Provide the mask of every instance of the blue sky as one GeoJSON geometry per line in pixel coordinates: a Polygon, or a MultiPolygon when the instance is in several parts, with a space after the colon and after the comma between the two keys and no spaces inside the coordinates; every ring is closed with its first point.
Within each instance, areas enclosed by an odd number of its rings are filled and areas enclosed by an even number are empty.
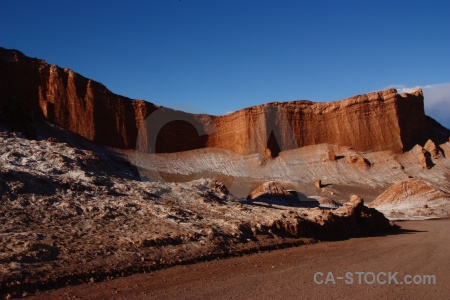
{"type": "Polygon", "coordinates": [[[0,1],[0,46],[17,49],[29,56],[43,58],[49,63],[68,68],[104,84],[113,92],[136,99],[143,99],[161,105],[217,115],[266,102],[305,99],[316,101],[336,100],[393,86],[406,90],[413,87],[427,87],[426,91],[433,91],[426,105],[427,112],[450,128],[450,1],[330,1],[224,1],[167,0],[153,1],[66,1],[41,1],[0,1]],[[439,94],[439,100],[431,98],[439,94]]]}

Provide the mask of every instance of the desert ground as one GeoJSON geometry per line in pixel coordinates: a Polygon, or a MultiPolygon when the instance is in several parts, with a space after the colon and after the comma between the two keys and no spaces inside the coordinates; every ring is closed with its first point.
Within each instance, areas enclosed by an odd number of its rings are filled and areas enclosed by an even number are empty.
{"type": "Polygon", "coordinates": [[[0,134],[0,159],[1,163],[0,177],[2,208],[1,220],[0,267],[2,293],[5,297],[26,295],[33,292],[82,282],[97,281],[220,257],[226,257],[280,247],[314,243],[321,240],[346,238],[395,230],[394,226],[376,209],[365,206],[363,199],[355,195],[344,203],[321,197],[299,198],[297,193],[292,194],[277,182],[271,182],[254,191],[252,199],[238,198],[231,194],[223,184],[211,178],[202,178],[187,182],[151,182],[141,180],[134,168],[116,153],[81,149],[65,143],[52,140],[29,140],[18,134],[5,131],[0,134]]]}
{"type": "Polygon", "coordinates": [[[134,275],[105,282],[79,285],[41,293],[28,299],[259,299],[447,299],[450,294],[448,248],[450,244],[450,219],[437,220],[397,222],[403,228],[398,233],[384,236],[354,238],[342,241],[325,242],[231,258],[175,267],[150,273],[134,275]],[[352,285],[336,279],[336,284],[315,284],[313,280],[315,272],[332,272],[337,276],[341,276],[346,272],[398,272],[398,284],[358,284],[354,274],[355,281],[352,285]],[[404,275],[436,275],[436,284],[429,285],[400,284],[404,275]]]}
{"type": "Polygon", "coordinates": [[[420,88],[400,93],[393,88],[329,102],[302,100],[261,104],[220,116],[184,112],[115,94],[102,84],[68,69],[49,64],[41,59],[28,57],[19,51],[0,48],[0,231],[0,298],[29,297],[44,299],[82,298],[86,299],[209,298],[304,298],[308,299],[351,298],[419,298],[448,299],[449,294],[450,146],[450,131],[424,112],[424,92],[420,88]],[[358,283],[356,272],[365,272],[368,277],[395,271],[404,284],[358,283]],[[313,278],[317,272],[338,277],[351,275],[354,283],[316,284],[313,278]],[[407,285],[405,275],[433,277],[437,282],[430,285],[407,285]]]}

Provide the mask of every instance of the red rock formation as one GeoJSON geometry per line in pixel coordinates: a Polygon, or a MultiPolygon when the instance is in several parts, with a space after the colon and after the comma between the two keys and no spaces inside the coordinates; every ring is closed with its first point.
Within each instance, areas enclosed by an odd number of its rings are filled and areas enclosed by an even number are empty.
{"type": "MultiPolygon", "coordinates": [[[[215,147],[231,150],[237,153],[268,153],[275,158],[280,151],[310,145],[324,143],[349,146],[358,151],[379,150],[389,150],[400,152],[411,148],[416,144],[422,144],[431,136],[430,123],[424,115],[422,90],[417,90],[410,94],[399,94],[393,89],[356,96],[344,100],[327,103],[314,103],[309,101],[275,102],[245,109],[223,116],[195,115],[160,107],[149,102],[134,100],[114,94],[101,84],[86,78],[68,69],[63,69],[39,59],[27,57],[18,51],[0,48],[0,108],[5,112],[12,106],[20,106],[28,115],[38,119],[42,118],[94,142],[108,146],[125,149],[135,148],[155,152],[174,152],[206,147],[215,147]],[[150,114],[150,120],[145,121],[150,114]]],[[[448,130],[443,134],[449,135],[448,130]]]]}
{"type": "Polygon", "coordinates": [[[353,154],[348,156],[347,155],[346,159],[349,164],[353,164],[359,168],[368,169],[370,168],[371,164],[368,160],[359,154],[353,154]]]}
{"type": "Polygon", "coordinates": [[[63,69],[54,65],[50,65],[39,59],[28,58],[18,51],[0,48],[0,107],[7,107],[18,103],[37,118],[42,117],[59,126],[97,143],[120,148],[134,148],[138,129],[148,114],[157,109],[155,105],[142,101],[136,101],[114,94],[101,84],[86,78],[68,69],[63,69]]]}
{"type": "Polygon", "coordinates": [[[440,145],[441,150],[442,148],[443,156],[446,157],[448,159],[450,159],[450,141],[445,143],[444,143],[440,145]]]}
{"type": "Polygon", "coordinates": [[[316,179],[314,184],[316,188],[321,189],[323,187],[322,184],[321,180],[320,179],[316,179]]]}
{"type": "Polygon", "coordinates": [[[383,193],[370,203],[369,207],[374,208],[384,213],[386,217],[393,220],[402,219],[406,220],[411,219],[448,218],[450,214],[450,193],[418,178],[410,178],[405,180],[398,182],[390,187],[383,193]]]}
{"type": "Polygon", "coordinates": [[[435,165],[434,164],[431,158],[431,154],[424,148],[419,145],[416,145],[411,151],[415,153],[417,157],[417,159],[421,166],[425,169],[429,169],[433,167],[435,165]]]}
{"type": "Polygon", "coordinates": [[[379,208],[388,207],[396,207],[401,208],[401,206],[407,207],[408,206],[419,208],[423,207],[426,203],[428,205],[434,201],[439,201],[444,200],[450,203],[450,195],[442,190],[434,187],[420,179],[414,178],[411,178],[398,182],[390,187],[382,194],[370,203],[369,207],[379,208]]]}
{"type": "Polygon", "coordinates": [[[425,144],[423,148],[430,153],[433,158],[435,158],[439,156],[440,152],[439,148],[437,146],[432,140],[428,140],[425,144]]]}
{"type": "Polygon", "coordinates": [[[374,150],[391,150],[399,152],[417,143],[418,137],[426,136],[427,130],[426,120],[423,110],[423,96],[420,90],[411,95],[407,94],[398,95],[394,89],[357,96],[345,100],[327,103],[315,103],[307,101],[297,101],[282,103],[277,102],[255,107],[248,108],[220,118],[217,123],[217,130],[212,139],[214,146],[230,149],[241,153],[250,152],[259,152],[261,145],[267,144],[267,137],[273,130],[279,146],[283,150],[315,144],[325,143],[350,146],[359,151],[374,150]],[[401,116],[400,107],[407,107],[406,111],[409,115],[401,116]],[[238,127],[241,134],[237,135],[233,129],[238,127]],[[418,123],[420,127],[411,132],[410,127],[417,127],[418,123]]]}
{"type": "Polygon", "coordinates": [[[326,157],[324,161],[336,161],[336,156],[333,148],[331,148],[327,150],[326,157]]]}

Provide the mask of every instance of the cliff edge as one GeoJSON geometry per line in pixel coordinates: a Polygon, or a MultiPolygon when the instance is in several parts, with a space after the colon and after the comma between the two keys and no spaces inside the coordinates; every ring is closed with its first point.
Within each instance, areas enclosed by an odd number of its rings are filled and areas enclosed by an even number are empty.
{"type": "Polygon", "coordinates": [[[152,152],[176,152],[208,147],[230,150],[240,154],[258,153],[274,157],[281,151],[317,144],[326,143],[351,147],[358,151],[372,151],[389,150],[398,153],[411,149],[416,144],[424,144],[429,138],[449,140],[450,132],[424,114],[423,92],[419,89],[411,93],[399,94],[393,89],[355,96],[344,100],[325,103],[316,103],[308,101],[274,102],[258,106],[246,108],[224,116],[212,116],[204,114],[191,114],[166,108],[141,100],[134,100],[112,93],[102,84],[84,77],[69,69],[47,64],[44,60],[28,57],[19,51],[0,48],[0,116],[21,130],[33,135],[32,120],[45,120],[101,145],[123,149],[136,149],[152,152]]]}

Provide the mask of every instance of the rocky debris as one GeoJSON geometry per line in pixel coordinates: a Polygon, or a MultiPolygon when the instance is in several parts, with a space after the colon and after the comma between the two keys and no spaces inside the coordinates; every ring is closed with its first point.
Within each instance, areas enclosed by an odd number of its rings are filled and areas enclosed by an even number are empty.
{"type": "Polygon", "coordinates": [[[394,220],[405,219],[403,220],[416,219],[424,219],[450,217],[450,193],[435,187],[420,179],[415,178],[411,178],[399,182],[393,185],[373,201],[369,206],[377,209],[385,214],[389,219],[394,220]]]}
{"type": "MultiPolygon", "coordinates": [[[[352,97],[344,100],[327,103],[316,103],[308,101],[275,102],[248,108],[223,116],[196,115],[161,107],[145,101],[131,99],[112,93],[102,84],[84,77],[71,70],[48,64],[43,60],[28,57],[18,51],[0,48],[0,107],[4,108],[20,106],[29,110],[21,115],[33,116],[37,119],[42,118],[96,143],[122,149],[138,149],[153,152],[177,152],[203,148],[220,148],[240,154],[264,154],[266,149],[270,149],[270,156],[277,157],[279,152],[306,146],[324,143],[353,147],[357,151],[376,151],[389,150],[400,153],[426,141],[433,131],[424,113],[423,94],[420,89],[409,93],[398,94],[395,88],[352,97]]],[[[450,134],[447,129],[440,134],[448,138],[450,134]]]]}
{"type": "Polygon", "coordinates": [[[286,190],[279,182],[274,181],[270,181],[264,183],[257,188],[252,192],[250,194],[246,199],[255,200],[259,198],[281,197],[285,197],[289,198],[293,196],[293,195],[286,190]]]}
{"type": "MultiPolygon", "coordinates": [[[[334,210],[282,205],[273,208],[250,201],[239,200],[229,193],[225,185],[213,179],[203,178],[184,183],[144,182],[125,164],[110,156],[106,149],[102,152],[74,148],[65,143],[43,140],[28,140],[19,135],[0,131],[0,202],[2,206],[0,222],[0,296],[20,296],[34,291],[84,282],[98,281],[139,272],[154,270],[176,264],[192,262],[286,245],[296,245],[313,242],[318,239],[333,239],[384,231],[392,228],[377,219],[375,214],[359,203],[334,210]]],[[[290,194],[277,183],[271,182],[263,186],[261,195],[286,195],[290,194]]]]}

